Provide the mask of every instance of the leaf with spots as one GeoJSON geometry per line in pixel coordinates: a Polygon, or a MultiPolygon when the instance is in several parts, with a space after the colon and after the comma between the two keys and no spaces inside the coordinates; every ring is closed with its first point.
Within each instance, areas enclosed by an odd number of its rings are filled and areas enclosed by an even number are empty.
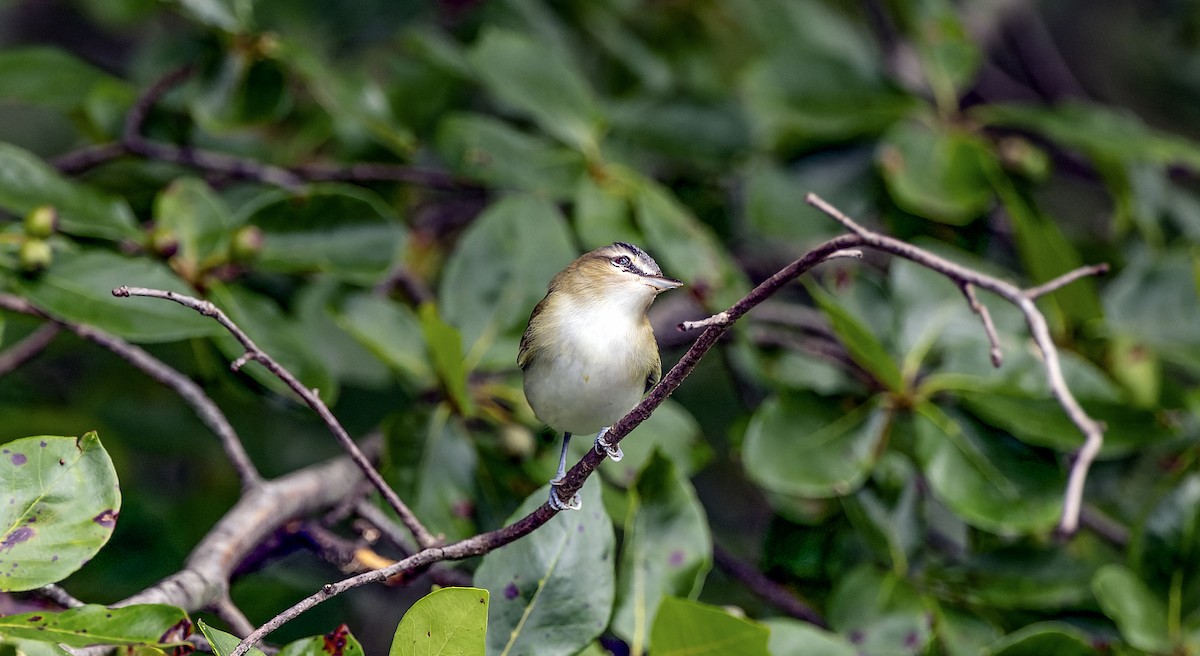
{"type": "Polygon", "coordinates": [[[660,602],[666,597],[690,597],[698,592],[711,565],[711,537],[705,514],[690,482],[669,459],[655,450],[630,492],[629,510],[625,523],[624,539],[618,585],[618,597],[612,630],[630,644],[631,655],[644,653],[660,602]]]}
{"type": "Polygon", "coordinates": [[[0,446],[0,522],[3,532],[0,536],[0,591],[27,590],[62,580],[91,559],[111,537],[120,508],[120,495],[115,469],[94,431],[80,438],[56,436],[25,437],[0,446]]]}
{"type": "Polygon", "coordinates": [[[485,637],[487,627],[489,592],[484,589],[465,587],[452,587],[433,591],[414,604],[405,614],[398,626],[389,652],[390,656],[484,656],[486,647],[485,637]]]}
{"type": "MultiPolygon", "coordinates": [[[[543,656],[569,656],[578,652],[599,636],[608,623],[614,596],[614,533],[600,497],[599,481],[594,476],[581,489],[582,511],[562,512],[536,531],[522,539],[486,555],[475,575],[475,584],[490,591],[491,599],[488,615],[487,654],[494,656],[516,656],[524,654],[543,656]]],[[[523,517],[545,502],[549,488],[543,487],[528,498],[506,523],[523,517]]]]}
{"type": "Polygon", "coordinates": [[[33,641],[77,647],[93,645],[150,646],[161,648],[189,645],[182,639],[191,634],[191,623],[183,609],[167,605],[147,604],[112,609],[98,605],[88,605],[57,612],[36,612],[0,617],[0,636],[6,640],[33,641]]]}
{"type": "Polygon", "coordinates": [[[364,651],[360,644],[350,631],[346,624],[341,624],[328,633],[301,639],[288,644],[279,651],[277,656],[363,656],[364,651]]]}

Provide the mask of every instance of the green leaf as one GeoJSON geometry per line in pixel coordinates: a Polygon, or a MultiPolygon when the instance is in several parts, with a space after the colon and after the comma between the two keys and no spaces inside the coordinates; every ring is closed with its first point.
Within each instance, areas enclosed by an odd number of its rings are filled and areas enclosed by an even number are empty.
{"type": "Polygon", "coordinates": [[[70,321],[94,326],[134,342],[163,342],[219,334],[224,330],[215,321],[168,300],[145,298],[115,298],[111,290],[122,285],[147,287],[189,294],[194,293],[165,267],[148,259],[131,259],[107,251],[89,250],[76,254],[59,254],[57,261],[37,278],[21,282],[18,288],[31,302],[51,315],[70,321]]]}
{"type": "Polygon", "coordinates": [[[102,71],[59,49],[47,47],[12,48],[0,54],[0,98],[68,111],[81,108],[95,88],[102,84],[124,84],[102,71]]]}
{"type": "Polygon", "coordinates": [[[1121,631],[1121,636],[1137,649],[1158,652],[1170,652],[1172,647],[1168,624],[1169,620],[1163,598],[1156,597],[1138,575],[1125,566],[1112,564],[1100,567],[1092,581],[1092,589],[1101,608],[1121,631]]]}
{"type": "Polygon", "coordinates": [[[0,525],[4,528],[0,540],[0,590],[28,590],[64,579],[92,558],[109,540],[119,515],[121,499],[115,469],[94,431],[80,438],[49,436],[26,437],[5,444],[0,451],[0,484],[9,497],[8,503],[0,504],[0,525]]]}
{"type": "Polygon", "coordinates": [[[624,241],[630,243],[642,243],[641,235],[633,223],[628,199],[624,193],[624,187],[618,184],[600,184],[590,176],[580,178],[574,197],[574,228],[584,248],[591,249],[607,245],[617,241],[624,241]]]}
{"type": "Polygon", "coordinates": [[[608,473],[615,479],[630,487],[655,452],[672,461],[683,476],[689,476],[697,471],[711,455],[711,451],[703,441],[701,427],[693,416],[682,405],[668,398],[649,418],[632,431],[628,438],[621,443],[624,454],[619,471],[608,473]]]}
{"type": "MultiPolygon", "coordinates": [[[[211,300],[227,314],[264,352],[289,371],[308,389],[316,389],[323,401],[332,405],[338,393],[336,382],[315,351],[319,345],[309,343],[304,332],[294,319],[284,314],[273,299],[241,287],[214,284],[211,290],[211,300]]],[[[259,363],[252,361],[239,370],[278,393],[288,395],[294,394],[285,383],[259,363]]],[[[232,361],[242,356],[246,349],[229,333],[220,333],[216,340],[217,346],[232,361]]]]}
{"type": "Polygon", "coordinates": [[[1098,652],[1092,645],[1092,640],[1076,627],[1062,622],[1038,622],[1024,627],[1002,638],[983,651],[984,656],[1043,656],[1050,654],[1057,656],[1093,656],[1098,652]]]}
{"type": "Polygon", "coordinates": [[[924,0],[907,5],[916,34],[916,51],[921,60],[923,72],[933,91],[939,107],[944,111],[958,111],[958,98],[964,92],[975,75],[982,60],[981,52],[961,20],[954,5],[947,0],[924,0]]]}
{"type": "Polygon", "coordinates": [[[128,204],[123,199],[109,195],[65,178],[34,154],[10,144],[0,142],[0,208],[22,216],[34,208],[46,204],[54,206],[58,213],[60,229],[67,234],[115,240],[120,239],[138,239],[141,235],[128,204]]]}
{"type": "Polygon", "coordinates": [[[403,305],[370,293],[359,293],[348,297],[340,308],[335,311],[337,324],[372,353],[415,387],[426,387],[434,382],[434,370],[429,358],[429,352],[423,339],[422,325],[412,310],[403,305]]]}
{"type": "Polygon", "coordinates": [[[470,434],[463,425],[461,418],[451,416],[445,406],[439,406],[432,415],[423,433],[417,433],[416,437],[423,440],[418,449],[411,448],[394,452],[393,458],[412,461],[420,454],[416,465],[413,510],[434,534],[445,534],[449,540],[466,538],[474,532],[473,505],[478,497],[479,459],[470,434]]]}
{"type": "Polygon", "coordinates": [[[386,275],[393,265],[403,245],[405,233],[395,212],[374,193],[357,187],[333,183],[312,185],[300,197],[278,190],[265,193],[239,212],[247,224],[259,227],[264,234],[263,247],[256,261],[257,267],[284,272],[322,271],[357,282],[368,284],[386,275]]]}
{"type": "MultiPolygon", "coordinates": [[[[475,584],[489,590],[491,597],[488,624],[488,653],[535,654],[541,656],[570,656],[582,649],[599,635],[608,624],[614,593],[613,561],[615,548],[612,525],[601,502],[598,479],[591,477],[581,491],[582,511],[560,513],[530,535],[486,555],[475,575],[475,584]]],[[[544,486],[527,499],[506,523],[517,520],[546,502],[549,486],[544,486]]]]}
{"type": "Polygon", "coordinates": [[[181,178],[172,182],[156,199],[154,209],[155,228],[167,231],[178,243],[178,254],[173,258],[182,264],[183,269],[193,275],[200,270],[224,261],[228,256],[228,246],[230,237],[235,224],[225,203],[207,184],[197,178],[181,178]]]}
{"type": "Polygon", "coordinates": [[[783,494],[810,497],[826,497],[850,494],[862,484],[875,461],[880,443],[888,429],[890,414],[879,402],[869,402],[847,412],[827,399],[808,394],[787,394],[770,399],[757,410],[747,428],[742,456],[748,476],[766,489],[783,494]]]}
{"type": "MultiPolygon", "coordinates": [[[[229,656],[236,648],[240,641],[238,637],[210,626],[201,619],[197,621],[197,625],[203,635],[209,642],[215,656],[229,656]]],[[[251,647],[246,654],[250,656],[265,656],[264,652],[256,647],[251,647]]]]}
{"type": "Polygon", "coordinates": [[[922,544],[922,528],[919,524],[917,500],[918,496],[916,481],[911,476],[894,503],[894,508],[889,508],[876,492],[868,487],[860,488],[855,494],[843,497],[842,502],[846,515],[863,541],[874,549],[883,562],[889,562],[893,571],[902,575],[908,571],[909,556],[922,544]]]}
{"type": "Polygon", "coordinates": [[[1116,334],[1135,339],[1153,349],[1166,360],[1188,365],[1194,369],[1200,368],[1200,332],[1190,328],[1200,324],[1200,286],[1195,279],[1190,255],[1181,249],[1154,256],[1143,254],[1135,255],[1124,269],[1106,285],[1103,298],[1104,312],[1109,328],[1116,334]]]}
{"type": "Polygon", "coordinates": [[[964,225],[981,216],[991,203],[993,194],[988,173],[998,165],[988,146],[975,136],[952,126],[931,126],[919,121],[907,121],[896,124],[885,136],[877,154],[885,182],[894,201],[904,210],[933,220],[952,225],[964,225]]]}
{"type": "Polygon", "coordinates": [[[768,618],[761,623],[770,630],[768,646],[772,656],[790,656],[803,654],[805,656],[858,656],[859,652],[853,644],[836,634],[790,618],[768,618]]]}
{"type": "Polygon", "coordinates": [[[656,656],[768,656],[769,629],[753,621],[736,617],[721,609],[696,602],[668,597],[662,601],[651,632],[650,652],[656,656]]]}
{"type": "Polygon", "coordinates": [[[629,179],[634,193],[635,220],[645,237],[647,250],[656,257],[666,276],[682,279],[692,288],[701,287],[709,294],[708,301],[718,307],[728,307],[735,303],[749,287],[748,281],[709,228],[701,223],[662,185],[637,173],[616,171],[629,179]]]}
{"type": "Polygon", "coordinates": [[[469,55],[470,63],[479,75],[484,86],[498,99],[533,119],[547,132],[586,154],[594,153],[598,147],[600,116],[592,93],[584,77],[548,45],[522,34],[487,26],[469,55]]]}
{"type": "Polygon", "coordinates": [[[891,573],[880,573],[870,566],[864,565],[855,568],[838,579],[828,602],[827,618],[831,627],[842,635],[855,637],[854,643],[860,653],[875,656],[924,653],[932,638],[931,619],[921,597],[906,580],[891,573]]]}
{"type": "Polygon", "coordinates": [[[571,198],[577,183],[585,173],[584,160],[580,154],[553,142],[542,136],[523,133],[492,117],[468,114],[459,114],[440,120],[437,138],[438,149],[455,169],[464,175],[496,187],[522,190],[541,194],[556,200],[565,200],[571,198]]]}
{"type": "Polygon", "coordinates": [[[275,656],[363,656],[364,652],[362,647],[358,641],[351,633],[347,625],[342,624],[329,633],[298,640],[288,644],[279,651],[275,656]]]}
{"type": "MultiPolygon", "coordinates": [[[[1079,253],[1062,232],[1053,218],[1040,211],[1027,191],[1020,189],[1006,176],[998,173],[993,176],[993,184],[1010,219],[1023,265],[1035,283],[1043,283],[1081,266],[1083,262],[1079,253]]],[[[1094,278],[1084,277],[1048,295],[1042,302],[1058,304],[1072,323],[1081,322],[1102,316],[1094,278]]]]}
{"type": "Polygon", "coordinates": [[[487,627],[489,594],[487,590],[476,588],[444,588],[432,592],[415,603],[405,614],[398,626],[389,652],[390,656],[484,656],[486,649],[485,635],[487,627]]]}
{"type": "Polygon", "coordinates": [[[439,317],[436,305],[432,303],[425,303],[417,310],[423,335],[435,368],[446,390],[461,415],[469,417],[474,414],[474,404],[467,388],[468,369],[464,361],[461,333],[439,317]]]}
{"type": "MultiPolygon", "coordinates": [[[[1031,445],[1048,447],[1070,453],[1082,446],[1084,437],[1056,400],[1048,398],[1036,398],[999,389],[974,392],[959,392],[958,396],[970,412],[985,422],[1031,445]]],[[[1157,443],[1165,442],[1173,437],[1172,432],[1162,425],[1152,413],[1134,408],[1125,403],[1084,401],[1082,405],[1090,417],[1106,425],[1105,438],[1099,457],[1106,459],[1124,456],[1157,443]]]]}
{"type": "Polygon", "coordinates": [[[971,111],[973,117],[991,125],[1021,128],[1038,133],[1064,146],[1077,149],[1093,159],[1126,162],[1147,162],[1163,165],[1178,164],[1192,169],[1200,168],[1200,144],[1179,135],[1152,129],[1130,111],[1070,100],[1054,106],[986,103],[978,106],[971,111]]]}
{"type": "Polygon", "coordinates": [[[185,612],[173,606],[150,604],[111,608],[98,605],[88,605],[56,612],[43,611],[0,617],[0,636],[6,638],[52,642],[73,647],[97,645],[152,646],[162,648],[178,647],[189,644],[181,640],[162,642],[170,636],[185,637],[190,633],[190,622],[185,612]]]}
{"type": "Polygon", "coordinates": [[[816,285],[806,286],[818,305],[830,321],[833,330],[846,348],[853,360],[869,372],[882,384],[894,392],[902,392],[905,388],[905,382],[898,365],[874,332],[853,315],[839,305],[833,296],[816,285]]]}
{"type": "Polygon", "coordinates": [[[1094,567],[1066,553],[1015,545],[1008,547],[972,555],[960,564],[937,570],[936,578],[943,583],[951,594],[966,595],[991,608],[1042,611],[1058,611],[1081,607],[1091,603],[1093,596],[1091,585],[1094,567]]]}
{"type": "Polygon", "coordinates": [[[642,653],[648,642],[659,604],[665,597],[691,597],[697,595],[712,561],[711,548],[712,541],[704,511],[691,484],[667,458],[655,451],[630,492],[630,505],[624,528],[624,536],[617,588],[617,604],[612,620],[612,631],[629,643],[633,653],[642,653]]]}
{"type": "MultiPolygon", "coordinates": [[[[332,277],[324,276],[316,279],[298,291],[294,301],[295,313],[301,330],[306,336],[307,341],[322,346],[315,352],[325,366],[338,381],[362,387],[377,389],[386,387],[392,379],[391,373],[383,359],[376,356],[339,324],[340,316],[334,305],[345,298],[349,290],[332,277]]],[[[397,324],[391,322],[388,326],[391,332],[397,331],[397,324]]],[[[420,341],[419,337],[414,337],[414,341],[420,341]]],[[[364,297],[374,296],[367,293],[364,297]]]]}
{"type": "Polygon", "coordinates": [[[960,517],[973,526],[1004,534],[1048,531],[1053,527],[1061,511],[1061,496],[1066,477],[1053,459],[1009,438],[997,435],[980,435],[970,423],[950,417],[936,406],[926,403],[918,407],[914,416],[919,461],[934,494],[960,517]]]}
{"type": "Polygon", "coordinates": [[[447,262],[439,290],[443,317],[462,332],[464,344],[473,346],[483,337],[490,339],[495,335],[524,325],[533,307],[544,295],[549,280],[576,256],[563,218],[553,204],[542,198],[523,194],[505,197],[491,206],[471,224],[447,262]]]}

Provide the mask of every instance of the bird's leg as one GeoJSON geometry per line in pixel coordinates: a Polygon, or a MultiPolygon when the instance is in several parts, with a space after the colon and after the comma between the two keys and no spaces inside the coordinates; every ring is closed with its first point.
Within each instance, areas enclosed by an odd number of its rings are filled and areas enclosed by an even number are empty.
{"type": "Polygon", "coordinates": [[[558,494],[558,487],[564,482],[566,470],[566,462],[568,447],[572,433],[564,432],[558,468],[556,475],[550,482],[551,487],[549,498],[549,505],[556,510],[579,510],[583,504],[577,493],[568,501],[564,502],[558,494]]]}
{"type": "Polygon", "coordinates": [[[613,461],[620,461],[623,457],[623,453],[618,444],[611,444],[605,439],[606,433],[610,430],[611,426],[607,426],[600,430],[595,440],[595,448],[598,453],[604,453],[613,461]]]}

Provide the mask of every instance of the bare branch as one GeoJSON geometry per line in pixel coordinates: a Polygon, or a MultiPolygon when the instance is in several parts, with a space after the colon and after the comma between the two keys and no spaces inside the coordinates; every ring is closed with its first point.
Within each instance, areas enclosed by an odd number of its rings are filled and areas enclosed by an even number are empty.
{"type": "Polygon", "coordinates": [[[971,310],[978,314],[981,320],[990,345],[990,358],[994,367],[999,368],[1003,362],[1003,357],[997,332],[988,308],[979,301],[973,287],[970,283],[960,283],[960,288],[967,300],[971,310]]]}
{"type": "Polygon", "coordinates": [[[53,159],[52,163],[60,172],[70,175],[75,175],[83,173],[100,165],[129,154],[124,144],[119,142],[112,142],[103,144],[89,146],[65,153],[53,159]]]}
{"type": "Polygon", "coordinates": [[[992,292],[1016,306],[1024,315],[1032,336],[1042,354],[1049,384],[1053,394],[1070,419],[1085,437],[1084,444],[1076,453],[1070,467],[1062,514],[1058,528],[1060,535],[1071,535],[1078,529],[1083,490],[1089,470],[1103,443],[1103,427],[1084,412],[1065,383],[1057,351],[1043,316],[1032,300],[1037,296],[1086,275],[1092,275],[1108,268],[1102,265],[1076,270],[1033,290],[1024,290],[1009,282],[969,269],[904,242],[867,230],[815,194],[806,195],[806,201],[841,223],[862,239],[862,245],[903,257],[943,275],[961,286],[970,285],[992,292]]]}
{"type": "Polygon", "coordinates": [[[210,605],[210,610],[229,626],[234,635],[243,636],[253,631],[254,626],[235,603],[229,595],[225,594],[222,598],[210,605]]]}
{"type": "Polygon", "coordinates": [[[52,342],[61,329],[59,325],[51,322],[42,325],[4,351],[0,353],[0,377],[18,368],[45,350],[52,342]]]}
{"type": "Polygon", "coordinates": [[[251,360],[258,362],[295,392],[324,422],[342,447],[351,457],[374,487],[380,492],[413,535],[420,546],[427,547],[436,544],[439,540],[430,534],[396,493],[384,480],[315,391],[306,387],[288,370],[259,348],[255,342],[223,312],[210,302],[174,292],[154,289],[123,286],[113,290],[113,295],[119,297],[138,296],[170,300],[197,311],[201,314],[213,318],[231,333],[247,351],[232,364],[234,371],[251,360]]]}
{"type": "Polygon", "coordinates": [[[198,417],[218,438],[222,447],[238,475],[243,489],[257,485],[263,480],[245,450],[244,446],[230,423],[221,410],[194,381],[139,347],[92,326],[77,324],[49,316],[23,298],[7,294],[0,294],[0,308],[46,319],[57,327],[63,327],[80,337],[107,349],[128,362],[156,381],[175,392],[191,407],[198,417]]]}
{"type": "Polygon", "coordinates": [[[37,589],[36,593],[43,597],[52,601],[65,608],[77,608],[85,605],[85,603],[74,597],[64,589],[56,584],[49,584],[37,589]]]}
{"type": "Polygon", "coordinates": [[[780,584],[770,579],[756,568],[738,559],[718,545],[713,544],[714,563],[724,572],[744,585],[753,593],[790,616],[822,628],[827,628],[827,624],[818,612],[806,603],[797,595],[780,584]]]}
{"type": "Polygon", "coordinates": [[[1066,273],[1041,285],[1025,290],[1025,295],[1031,299],[1035,299],[1059,289],[1083,277],[1101,275],[1108,272],[1110,267],[1107,263],[1081,267],[1066,273]]]}

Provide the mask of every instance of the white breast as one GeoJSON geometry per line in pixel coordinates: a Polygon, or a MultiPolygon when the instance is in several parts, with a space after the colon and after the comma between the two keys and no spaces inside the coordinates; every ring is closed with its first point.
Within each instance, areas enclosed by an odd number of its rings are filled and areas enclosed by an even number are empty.
{"type": "Polygon", "coordinates": [[[554,316],[556,346],[541,352],[525,372],[525,390],[527,398],[538,417],[557,430],[580,434],[589,434],[613,423],[636,405],[643,394],[646,374],[636,354],[634,338],[640,336],[641,314],[617,303],[596,303],[554,316]]]}

